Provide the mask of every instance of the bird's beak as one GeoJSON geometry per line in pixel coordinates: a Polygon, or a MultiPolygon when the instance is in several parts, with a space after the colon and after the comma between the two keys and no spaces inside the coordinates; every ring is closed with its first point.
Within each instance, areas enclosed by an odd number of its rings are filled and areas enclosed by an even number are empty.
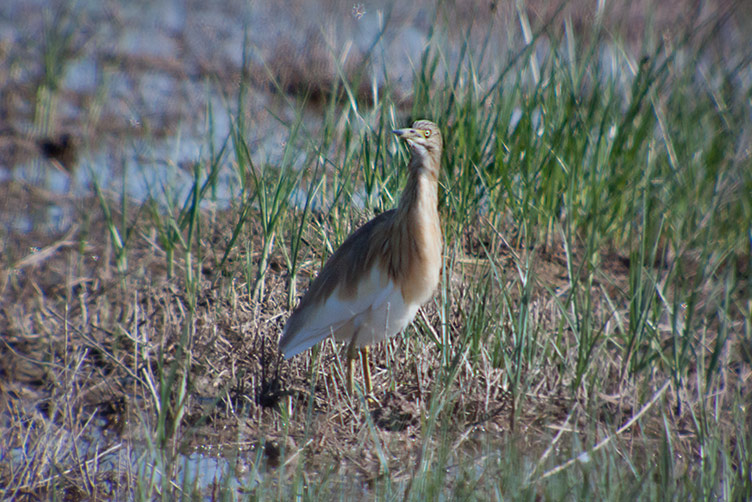
{"type": "Polygon", "coordinates": [[[416,129],[409,128],[405,128],[403,129],[399,129],[391,131],[400,138],[403,139],[409,139],[415,137],[418,133],[414,130],[416,129]]]}

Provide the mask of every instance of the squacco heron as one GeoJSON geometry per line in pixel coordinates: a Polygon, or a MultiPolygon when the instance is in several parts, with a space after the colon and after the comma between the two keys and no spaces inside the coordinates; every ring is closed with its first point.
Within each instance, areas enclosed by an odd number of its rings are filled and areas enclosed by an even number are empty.
{"type": "Polygon", "coordinates": [[[409,145],[411,153],[408,181],[397,208],[380,214],[350,235],[328,260],[286,323],[279,347],[287,359],[308,349],[332,333],[337,341],[348,342],[347,390],[352,393],[355,358],[360,349],[366,395],[372,393],[368,346],[397,334],[411,322],[420,306],[430,299],[439,281],[442,245],[442,239],[438,209],[438,180],[442,147],[442,136],[436,124],[426,120],[418,120],[409,128],[394,130],[395,134],[409,145]]]}

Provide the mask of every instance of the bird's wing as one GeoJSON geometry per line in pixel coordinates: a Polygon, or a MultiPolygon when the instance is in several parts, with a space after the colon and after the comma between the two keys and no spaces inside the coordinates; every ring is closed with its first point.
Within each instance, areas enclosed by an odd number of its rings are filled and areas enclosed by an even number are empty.
{"type": "Polygon", "coordinates": [[[357,291],[354,295],[341,294],[341,286],[335,289],[329,297],[317,303],[311,304],[293,314],[286,324],[280,344],[280,348],[287,359],[311,347],[329,335],[340,330],[337,337],[342,340],[351,330],[350,337],[357,330],[360,316],[370,309],[378,309],[395,289],[395,283],[375,264],[369,274],[364,275],[358,284],[357,291]]]}

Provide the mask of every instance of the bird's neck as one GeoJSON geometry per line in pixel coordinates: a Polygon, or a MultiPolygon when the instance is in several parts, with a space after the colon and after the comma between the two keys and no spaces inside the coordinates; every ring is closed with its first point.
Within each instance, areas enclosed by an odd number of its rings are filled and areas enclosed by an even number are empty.
{"type": "Polygon", "coordinates": [[[442,237],[438,207],[438,159],[426,159],[418,157],[414,151],[409,166],[408,181],[393,220],[389,237],[390,251],[385,258],[387,269],[400,288],[404,301],[409,304],[422,304],[429,298],[438,283],[441,260],[442,237]]]}
{"type": "Polygon", "coordinates": [[[406,186],[399,203],[398,212],[403,218],[407,218],[409,213],[416,211],[422,212],[437,213],[438,197],[438,160],[433,158],[427,153],[421,155],[417,152],[413,152],[408,168],[409,173],[406,186]]]}

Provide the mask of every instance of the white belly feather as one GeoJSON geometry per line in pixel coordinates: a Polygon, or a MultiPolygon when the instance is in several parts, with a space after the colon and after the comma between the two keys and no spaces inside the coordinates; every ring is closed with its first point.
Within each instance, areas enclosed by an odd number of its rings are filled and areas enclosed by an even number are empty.
{"type": "Polygon", "coordinates": [[[355,336],[354,345],[358,347],[375,343],[397,334],[413,319],[420,305],[419,303],[406,303],[399,288],[379,266],[373,266],[371,272],[362,278],[354,295],[345,295],[341,285],[325,300],[306,309],[305,315],[309,321],[294,336],[284,348],[285,357],[289,358],[307,349],[333,333],[337,341],[351,342],[355,336]]]}
{"type": "Polygon", "coordinates": [[[406,304],[402,296],[401,290],[389,279],[385,290],[385,294],[379,303],[373,305],[364,311],[354,316],[351,322],[334,332],[335,338],[339,341],[350,342],[355,335],[354,346],[359,347],[373,344],[395,335],[410,323],[419,308],[419,304],[406,304]]]}

